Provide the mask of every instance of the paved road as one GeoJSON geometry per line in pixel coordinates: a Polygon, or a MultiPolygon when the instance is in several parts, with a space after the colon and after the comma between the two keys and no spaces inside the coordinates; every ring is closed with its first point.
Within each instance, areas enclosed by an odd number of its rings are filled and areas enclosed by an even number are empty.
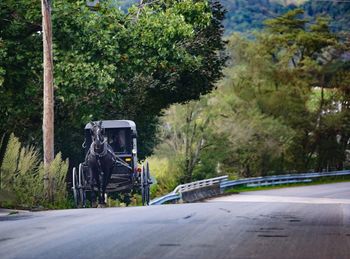
{"type": "Polygon", "coordinates": [[[338,183],[326,185],[283,189],[247,193],[217,198],[204,203],[125,208],[67,210],[32,213],[21,212],[17,215],[0,216],[0,258],[161,258],[275,258],[279,259],[286,258],[318,259],[329,258],[341,259],[350,258],[350,183],[338,183]]]}

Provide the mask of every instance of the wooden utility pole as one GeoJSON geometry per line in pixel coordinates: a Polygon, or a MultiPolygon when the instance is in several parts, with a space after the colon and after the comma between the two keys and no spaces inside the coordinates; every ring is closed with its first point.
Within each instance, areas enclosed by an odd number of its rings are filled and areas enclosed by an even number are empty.
{"type": "Polygon", "coordinates": [[[47,194],[49,200],[52,200],[52,185],[50,179],[49,165],[50,165],[54,158],[54,101],[53,78],[53,66],[52,43],[52,33],[51,10],[51,0],[41,0],[42,8],[42,18],[43,52],[43,64],[44,74],[43,81],[44,79],[43,100],[44,105],[43,110],[43,141],[44,163],[45,176],[44,177],[44,184],[47,194]]]}

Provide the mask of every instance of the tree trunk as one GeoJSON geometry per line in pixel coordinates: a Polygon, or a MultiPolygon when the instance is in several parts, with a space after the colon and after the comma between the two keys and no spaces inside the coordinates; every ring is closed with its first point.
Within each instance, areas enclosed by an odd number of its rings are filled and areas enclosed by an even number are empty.
{"type": "Polygon", "coordinates": [[[53,196],[52,184],[50,184],[50,176],[49,167],[54,158],[54,112],[53,73],[53,66],[52,43],[52,34],[51,11],[51,0],[42,0],[42,18],[43,40],[43,56],[44,80],[43,99],[44,103],[43,112],[43,140],[44,162],[45,173],[44,180],[44,184],[47,194],[48,200],[52,202],[53,196]]]}

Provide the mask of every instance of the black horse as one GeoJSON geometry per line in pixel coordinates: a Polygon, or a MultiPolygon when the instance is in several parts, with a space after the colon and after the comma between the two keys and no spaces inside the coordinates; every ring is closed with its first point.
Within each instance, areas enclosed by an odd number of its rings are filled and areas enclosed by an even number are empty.
{"type": "Polygon", "coordinates": [[[110,179],[113,168],[116,162],[116,157],[111,147],[107,144],[107,140],[104,136],[104,130],[102,127],[102,121],[97,123],[91,122],[92,127],[91,132],[92,139],[92,143],[88,152],[86,156],[86,164],[88,165],[89,171],[91,190],[91,202],[93,207],[96,202],[95,186],[97,187],[98,193],[98,203],[99,207],[105,206],[105,195],[106,187],[110,179]]]}

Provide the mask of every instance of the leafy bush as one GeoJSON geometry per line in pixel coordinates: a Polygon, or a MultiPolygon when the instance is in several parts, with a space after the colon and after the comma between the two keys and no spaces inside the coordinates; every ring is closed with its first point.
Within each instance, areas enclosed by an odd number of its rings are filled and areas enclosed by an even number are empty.
{"type": "Polygon", "coordinates": [[[13,195],[16,199],[2,201],[1,206],[16,207],[22,207],[31,208],[41,206],[55,208],[67,207],[66,175],[68,168],[68,161],[63,161],[60,153],[57,154],[49,169],[50,171],[50,181],[53,192],[54,200],[49,202],[46,198],[43,179],[44,173],[44,169],[43,164],[40,159],[40,153],[33,147],[23,147],[18,139],[12,134],[9,141],[0,170],[0,190],[13,195]]]}
{"type": "MultiPolygon", "coordinates": [[[[54,208],[65,208],[69,205],[67,199],[67,186],[66,179],[69,163],[68,165],[68,160],[62,160],[62,156],[59,152],[55,157],[55,158],[52,162],[49,169],[50,175],[50,180],[51,188],[53,192],[53,204],[52,204],[54,208]]],[[[42,171],[42,175],[44,173],[43,169],[42,171]]]]}
{"type": "Polygon", "coordinates": [[[155,155],[147,159],[150,165],[151,176],[156,179],[156,183],[151,186],[151,198],[167,193],[171,192],[179,183],[179,179],[182,174],[180,167],[180,163],[176,159],[172,159],[165,157],[160,158],[160,157],[155,155]]]}

